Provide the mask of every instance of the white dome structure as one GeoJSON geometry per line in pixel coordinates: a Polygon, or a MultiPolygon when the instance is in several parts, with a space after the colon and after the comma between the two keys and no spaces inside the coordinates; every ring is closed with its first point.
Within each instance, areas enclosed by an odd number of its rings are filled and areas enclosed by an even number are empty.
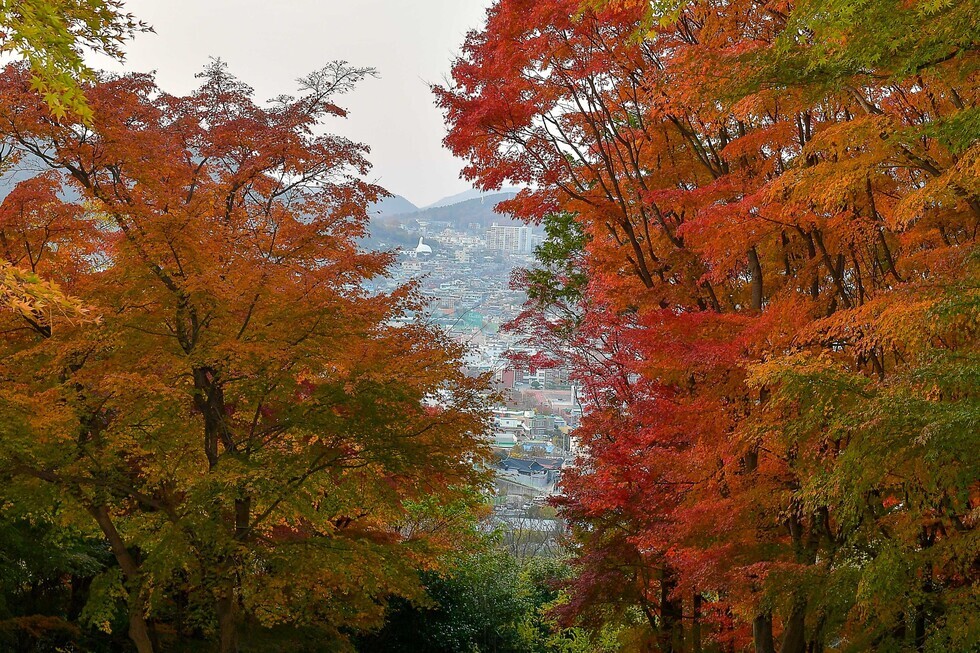
{"type": "Polygon", "coordinates": [[[423,254],[432,254],[432,248],[429,246],[423,243],[424,237],[420,237],[418,245],[415,249],[416,255],[423,254]]]}

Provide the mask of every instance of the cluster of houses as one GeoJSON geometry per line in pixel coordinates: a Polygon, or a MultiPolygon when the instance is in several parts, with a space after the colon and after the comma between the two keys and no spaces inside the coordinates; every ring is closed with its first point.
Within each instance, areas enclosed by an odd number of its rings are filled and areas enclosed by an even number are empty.
{"type": "Polygon", "coordinates": [[[560,554],[566,526],[547,501],[557,493],[564,468],[573,460],[569,445],[572,416],[545,412],[500,408],[495,411],[494,424],[495,505],[492,521],[493,527],[501,531],[503,544],[513,555],[523,558],[531,556],[554,556],[560,554]]]}
{"type": "Polygon", "coordinates": [[[543,499],[555,493],[563,468],[572,458],[569,433],[572,427],[566,417],[556,414],[500,407],[494,413],[493,449],[495,454],[497,503],[503,505],[520,505],[543,499]]]}
{"type": "Polygon", "coordinates": [[[524,482],[533,487],[544,489],[553,487],[560,478],[562,467],[564,463],[564,458],[546,457],[518,458],[509,456],[499,460],[498,467],[500,473],[524,482]]]}

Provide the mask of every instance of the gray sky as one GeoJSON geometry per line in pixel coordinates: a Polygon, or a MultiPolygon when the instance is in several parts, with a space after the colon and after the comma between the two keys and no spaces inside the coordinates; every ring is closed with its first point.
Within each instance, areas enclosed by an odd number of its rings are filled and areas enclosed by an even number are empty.
{"type": "MultiPolygon", "coordinates": [[[[157,71],[158,84],[170,93],[185,93],[196,87],[195,75],[212,55],[226,60],[234,74],[256,89],[260,101],[295,91],[295,79],[337,58],[359,66],[373,66],[381,72],[380,79],[367,79],[352,93],[338,99],[340,105],[350,110],[349,118],[328,121],[328,129],[371,146],[372,180],[422,206],[470,187],[457,177],[462,164],[441,147],[444,129],[440,112],[435,107],[426,83],[443,81],[468,29],[480,27],[490,0],[254,0],[127,0],[126,9],[153,26],[157,33],[141,35],[127,45],[126,70],[157,71]]],[[[119,66],[94,58],[93,65],[118,70],[119,66]]]]}

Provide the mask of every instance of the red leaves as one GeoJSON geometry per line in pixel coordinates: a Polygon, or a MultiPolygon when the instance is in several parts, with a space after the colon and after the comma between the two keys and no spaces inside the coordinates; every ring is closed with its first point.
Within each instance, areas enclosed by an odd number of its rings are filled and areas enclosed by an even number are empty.
{"type": "MultiPolygon", "coordinates": [[[[647,611],[665,609],[656,597],[671,574],[687,593],[709,590],[719,598],[710,608],[717,641],[744,642],[747,623],[808,583],[819,584],[846,536],[847,519],[870,525],[865,496],[848,495],[843,478],[864,477],[862,462],[840,463],[862,432],[873,451],[902,427],[875,430],[895,412],[873,408],[873,390],[887,393],[906,380],[919,392],[915,359],[933,347],[926,324],[938,291],[963,276],[963,265],[975,251],[980,206],[974,181],[962,178],[975,154],[958,159],[950,140],[936,138],[935,124],[960,120],[976,98],[957,63],[928,63],[929,75],[851,74],[855,60],[887,68],[896,47],[855,26],[855,16],[817,3],[679,3],[643,22],[648,2],[500,2],[490,11],[485,29],[470,35],[453,72],[455,87],[436,91],[451,128],[445,143],[470,163],[465,175],[488,187],[519,180],[533,186],[506,208],[536,222],[549,212],[570,215],[587,237],[581,260],[569,260],[589,277],[582,298],[573,306],[536,300],[521,317],[543,351],[523,361],[527,365],[566,363],[575,371],[587,413],[577,434],[585,452],[578,469],[566,474],[559,506],[575,528],[580,572],[565,612],[584,616],[628,603],[647,611]],[[799,38],[815,24],[852,58],[828,64],[823,43],[799,38]],[[847,411],[868,406],[862,419],[847,411]]],[[[900,34],[915,35],[923,14],[905,13],[900,34]]],[[[855,545],[858,558],[880,545],[875,532],[855,545]]],[[[900,7],[875,4],[882,21],[895,20],[900,7]]],[[[888,499],[869,510],[911,510],[888,499]]],[[[922,460],[903,487],[914,493],[922,460]]],[[[930,29],[951,30],[938,14],[930,29]]],[[[793,607],[787,603],[781,616],[789,623],[793,607]]]]}
{"type": "Polygon", "coordinates": [[[55,173],[47,173],[27,179],[16,185],[0,205],[0,253],[8,263],[36,273],[64,285],[72,282],[88,264],[85,258],[93,253],[98,241],[95,224],[79,219],[83,211],[77,204],[66,203],[58,197],[62,189],[61,181],[55,173]]]}

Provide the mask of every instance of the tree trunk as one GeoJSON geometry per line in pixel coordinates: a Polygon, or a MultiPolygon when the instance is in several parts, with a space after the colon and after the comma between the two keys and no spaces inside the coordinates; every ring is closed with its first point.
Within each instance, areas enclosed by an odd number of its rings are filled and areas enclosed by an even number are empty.
{"type": "Polygon", "coordinates": [[[807,646],[807,653],[823,653],[825,646],[823,629],[824,631],[825,616],[822,615],[813,629],[810,639],[807,646]]]}
{"type": "Polygon", "coordinates": [[[128,635],[135,645],[138,653],[153,653],[154,649],[150,632],[143,614],[141,602],[138,597],[134,599],[131,594],[128,598],[128,612],[129,622],[128,635]]]}
{"type": "Polygon", "coordinates": [[[219,653],[238,653],[239,649],[238,634],[237,603],[231,583],[227,583],[217,601],[216,606],[219,628],[219,653]]]}
{"type": "Polygon", "coordinates": [[[642,610],[647,619],[651,632],[659,638],[660,626],[657,616],[654,611],[645,600],[641,605],[642,610]]]}
{"type": "Polygon", "coordinates": [[[702,653],[701,620],[702,597],[699,592],[695,592],[692,601],[692,625],[691,629],[692,653],[702,653]]]}
{"type": "Polygon", "coordinates": [[[121,536],[115,528],[106,506],[90,507],[90,512],[96,520],[108,541],[116,559],[123,573],[127,590],[127,596],[129,627],[128,633],[130,638],[134,643],[138,653],[153,653],[154,648],[148,627],[143,612],[142,601],[140,595],[141,575],[138,564],[126,546],[121,536]]]}
{"type": "Polygon", "coordinates": [[[797,598],[790,616],[786,623],[780,653],[806,653],[805,622],[805,613],[806,603],[805,599],[797,598]]]}
{"type": "Polygon", "coordinates": [[[748,250],[748,257],[749,269],[751,276],[751,295],[752,309],[756,311],[761,311],[763,306],[764,297],[763,274],[757,251],[754,246],[748,250]]]}
{"type": "Polygon", "coordinates": [[[676,587],[676,580],[672,572],[665,566],[662,571],[661,585],[660,615],[661,619],[660,645],[662,653],[683,653],[684,649],[683,614],[683,606],[681,601],[669,598],[676,587]]]}
{"type": "MultiPolygon", "coordinates": [[[[230,567],[225,569],[222,576],[219,580],[220,586],[220,592],[216,601],[216,611],[218,619],[220,639],[219,644],[219,653],[239,653],[239,613],[236,593],[234,563],[230,567]]],[[[251,498],[245,495],[244,488],[238,488],[243,495],[234,500],[234,539],[239,542],[244,542],[248,540],[251,515],[251,498]]]]}
{"type": "Polygon", "coordinates": [[[775,647],[773,635],[773,626],[771,613],[767,612],[756,616],[753,622],[754,653],[775,653],[775,647]]]}
{"type": "Polygon", "coordinates": [[[926,616],[924,607],[921,604],[916,606],[914,620],[914,638],[915,650],[919,653],[923,653],[925,649],[927,626],[926,616]]]}

